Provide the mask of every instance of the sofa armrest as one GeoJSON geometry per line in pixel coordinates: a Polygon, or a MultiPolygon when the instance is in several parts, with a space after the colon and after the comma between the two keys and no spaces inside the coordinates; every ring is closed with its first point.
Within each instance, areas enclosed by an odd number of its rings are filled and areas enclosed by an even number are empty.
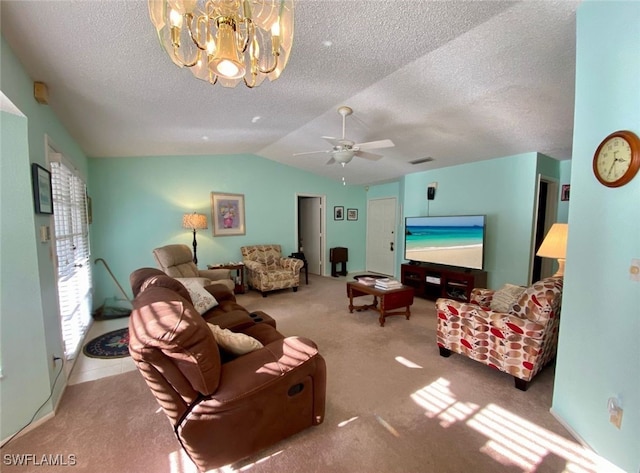
{"type": "Polygon", "coordinates": [[[436,307],[439,324],[453,317],[461,319],[461,324],[470,323],[474,325],[487,325],[491,333],[496,336],[504,339],[514,334],[531,339],[543,339],[545,332],[545,326],[528,320],[512,314],[493,311],[486,309],[474,304],[448,299],[441,298],[436,301],[436,307]]]}
{"type": "Polygon", "coordinates": [[[199,276],[210,279],[212,281],[227,279],[231,279],[231,271],[227,269],[209,269],[205,270],[198,270],[199,276]]]}
{"type": "Polygon", "coordinates": [[[212,316],[208,313],[203,314],[203,318],[209,323],[216,325],[223,329],[228,329],[235,332],[242,332],[256,324],[246,311],[242,310],[233,310],[228,312],[214,312],[212,316]]]}
{"type": "Polygon", "coordinates": [[[490,308],[493,297],[495,290],[483,288],[473,288],[470,295],[470,303],[478,305],[484,308],[490,308]]]}
{"type": "Polygon", "coordinates": [[[173,279],[177,280],[178,281],[182,284],[186,286],[188,283],[192,283],[197,284],[203,287],[210,285],[212,282],[209,278],[203,277],[174,277],[173,279]]]}
{"type": "MultiPolygon", "coordinates": [[[[239,357],[223,365],[219,385],[216,391],[206,403],[213,402],[219,405],[227,405],[231,403],[245,403],[247,398],[255,396],[257,392],[267,388],[279,379],[300,368],[318,354],[317,347],[313,341],[301,337],[289,337],[272,342],[260,349],[239,357]]],[[[309,366],[309,375],[315,371],[315,366],[309,366]]]]}
{"type": "Polygon", "coordinates": [[[212,283],[204,287],[210,294],[214,296],[218,303],[228,300],[236,302],[236,298],[234,294],[226,285],[221,284],[217,284],[213,280],[212,283]]]}
{"type": "Polygon", "coordinates": [[[250,260],[244,260],[243,262],[248,270],[258,272],[265,272],[267,269],[265,265],[256,261],[250,260]]]}
{"type": "Polygon", "coordinates": [[[302,260],[294,258],[290,258],[282,257],[284,258],[280,258],[280,264],[283,268],[288,269],[290,269],[295,272],[299,272],[302,268],[304,266],[304,262],[302,260]]]}

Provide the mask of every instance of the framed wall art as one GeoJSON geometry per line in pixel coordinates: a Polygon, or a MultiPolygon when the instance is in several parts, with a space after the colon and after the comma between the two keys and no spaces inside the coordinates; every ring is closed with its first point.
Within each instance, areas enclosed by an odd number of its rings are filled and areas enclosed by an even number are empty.
{"type": "Polygon", "coordinates": [[[213,224],[213,236],[222,236],[245,235],[246,231],[245,226],[245,213],[244,194],[233,194],[212,192],[211,195],[212,220],[213,224]]]}
{"type": "Polygon", "coordinates": [[[342,206],[334,206],[334,220],[344,220],[344,207],[342,206]]]}
{"type": "Polygon", "coordinates": [[[35,212],[41,214],[53,214],[52,188],[51,177],[51,173],[43,167],[33,162],[32,167],[32,180],[35,208],[35,212]]]}
{"type": "Polygon", "coordinates": [[[347,209],[347,220],[354,221],[358,220],[358,209],[347,209]]]}
{"type": "Polygon", "coordinates": [[[561,201],[568,201],[570,197],[570,185],[568,184],[564,184],[561,188],[561,201]]]}

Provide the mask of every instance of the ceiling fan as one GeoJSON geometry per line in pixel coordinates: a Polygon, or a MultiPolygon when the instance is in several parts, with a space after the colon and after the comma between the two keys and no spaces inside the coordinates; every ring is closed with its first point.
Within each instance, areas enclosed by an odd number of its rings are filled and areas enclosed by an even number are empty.
{"type": "Polygon", "coordinates": [[[317,151],[294,153],[293,156],[310,154],[327,153],[332,156],[326,164],[340,163],[343,167],[352,160],[355,156],[375,161],[380,159],[384,156],[364,151],[364,150],[388,148],[396,145],[389,139],[360,143],[356,143],[353,141],[346,139],[346,117],[352,114],[353,110],[347,106],[340,106],[337,111],[342,117],[342,139],[324,136],[322,137],[332,145],[332,149],[323,151],[317,151]]]}

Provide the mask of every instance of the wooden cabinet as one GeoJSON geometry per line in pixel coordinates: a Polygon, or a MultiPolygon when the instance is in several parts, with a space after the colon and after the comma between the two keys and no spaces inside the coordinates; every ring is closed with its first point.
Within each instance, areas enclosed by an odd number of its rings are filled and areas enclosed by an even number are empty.
{"type": "Polygon", "coordinates": [[[417,296],[435,300],[440,297],[454,299],[461,301],[469,301],[471,290],[476,287],[487,287],[487,275],[486,271],[470,269],[459,269],[443,265],[422,263],[417,265],[401,264],[401,280],[402,284],[413,287],[417,296]]]}

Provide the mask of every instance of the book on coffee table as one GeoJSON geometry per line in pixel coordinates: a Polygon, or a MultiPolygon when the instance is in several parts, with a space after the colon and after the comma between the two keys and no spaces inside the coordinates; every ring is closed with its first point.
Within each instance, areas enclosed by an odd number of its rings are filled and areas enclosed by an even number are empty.
{"type": "Polygon", "coordinates": [[[368,286],[374,286],[377,279],[376,278],[368,277],[357,278],[357,282],[368,286]]]}
{"type": "Polygon", "coordinates": [[[380,278],[375,280],[375,287],[381,289],[394,289],[402,287],[402,284],[398,281],[394,279],[388,278],[380,278]]]}

